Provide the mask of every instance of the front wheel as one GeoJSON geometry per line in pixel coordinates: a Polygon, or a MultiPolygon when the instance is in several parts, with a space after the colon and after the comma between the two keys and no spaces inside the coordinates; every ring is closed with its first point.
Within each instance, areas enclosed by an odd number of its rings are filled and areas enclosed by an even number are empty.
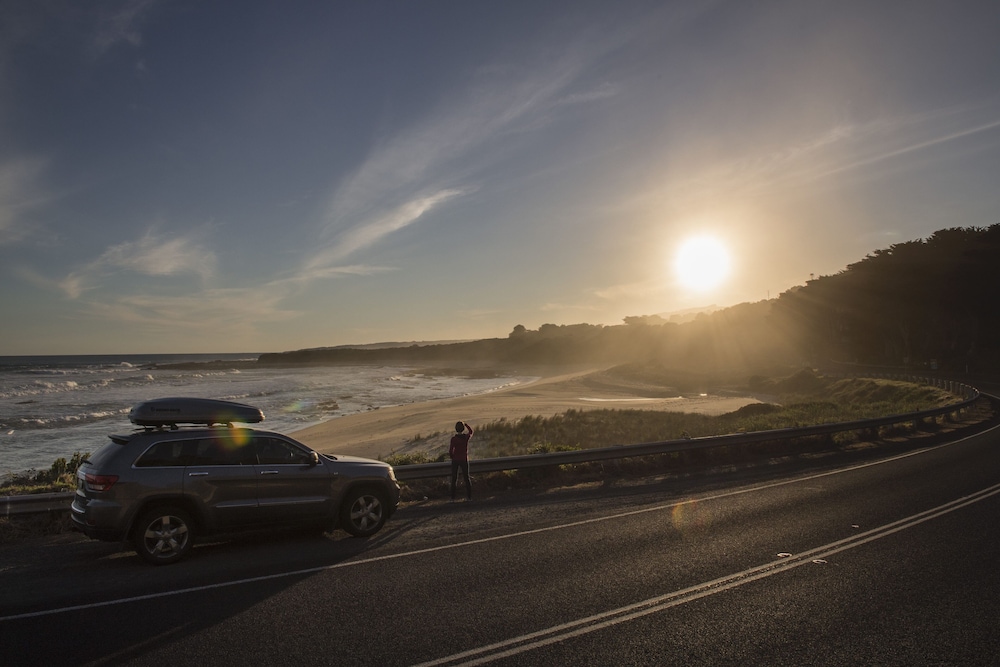
{"type": "Polygon", "coordinates": [[[144,513],[136,525],[133,541],[138,554],[149,563],[156,565],[165,565],[174,563],[184,558],[193,546],[194,537],[193,522],[185,511],[175,507],[161,507],[144,513]]]}
{"type": "Polygon", "coordinates": [[[388,517],[388,504],[383,493],[374,490],[365,488],[349,491],[341,508],[340,526],[350,534],[357,537],[367,537],[376,533],[382,528],[388,517]]]}

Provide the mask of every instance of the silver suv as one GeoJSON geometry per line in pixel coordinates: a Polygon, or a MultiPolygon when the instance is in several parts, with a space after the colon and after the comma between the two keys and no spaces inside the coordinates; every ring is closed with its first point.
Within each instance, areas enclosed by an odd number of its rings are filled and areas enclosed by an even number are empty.
{"type": "Polygon", "coordinates": [[[264,418],[258,409],[243,404],[203,399],[173,398],[144,402],[131,409],[130,420],[143,429],[124,435],[110,435],[110,442],[90,457],[79,469],[76,496],[72,505],[72,518],[76,528],[92,538],[109,541],[131,540],[140,556],[152,564],[170,564],[187,556],[196,537],[207,534],[255,527],[300,525],[326,531],[338,526],[354,536],[367,537],[379,531],[398,505],[400,490],[391,467],[383,462],[356,457],[321,455],[286,435],[233,426],[233,422],[256,423],[264,418]]]}

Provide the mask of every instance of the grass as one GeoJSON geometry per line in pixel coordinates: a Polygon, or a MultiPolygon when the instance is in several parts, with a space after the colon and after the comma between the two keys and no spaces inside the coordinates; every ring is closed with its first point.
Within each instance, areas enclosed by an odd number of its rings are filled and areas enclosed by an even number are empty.
{"type": "MultiPolygon", "coordinates": [[[[475,427],[475,458],[494,458],[748,432],[755,432],[859,420],[915,412],[956,403],[956,396],[932,386],[891,380],[826,378],[806,370],[785,378],[771,380],[757,378],[741,390],[768,396],[768,402],[749,404],[733,412],[718,416],[687,413],[634,410],[573,410],[551,417],[530,416],[515,420],[502,419],[475,427]]],[[[815,450],[818,446],[843,448],[865,438],[876,439],[909,434],[919,429],[937,429],[938,421],[921,424],[905,423],[863,434],[848,432],[791,441],[787,440],[626,459],[613,462],[566,465],[477,475],[478,482],[490,488],[516,488],[537,483],[541,479],[583,480],[598,479],[607,474],[640,474],[702,464],[724,465],[815,450]]],[[[409,482],[404,489],[404,498],[435,497],[447,493],[447,479],[409,482]]],[[[446,451],[409,453],[389,456],[384,460],[396,466],[448,460],[446,451]]],[[[656,378],[649,372],[642,377],[645,391],[657,391],[656,378]]],[[[664,384],[671,379],[665,376],[658,381],[664,384]]]]}
{"type": "MultiPolygon", "coordinates": [[[[823,378],[807,370],[781,380],[755,382],[756,394],[768,394],[771,402],[749,404],[733,412],[718,416],[688,413],[638,410],[573,410],[551,417],[529,416],[515,420],[502,419],[475,427],[475,453],[478,458],[494,458],[544,452],[571,450],[780,429],[859,420],[920,411],[955,403],[955,396],[935,387],[891,380],[823,378]]],[[[446,452],[429,453],[418,452],[389,456],[385,460],[395,466],[446,460],[446,452]]]]}
{"type": "Polygon", "coordinates": [[[31,470],[21,473],[8,473],[5,480],[0,483],[0,496],[23,495],[64,491],[73,491],[76,487],[76,474],[83,461],[87,459],[89,453],[76,452],[68,459],[61,457],[55,460],[48,470],[31,470]]]}

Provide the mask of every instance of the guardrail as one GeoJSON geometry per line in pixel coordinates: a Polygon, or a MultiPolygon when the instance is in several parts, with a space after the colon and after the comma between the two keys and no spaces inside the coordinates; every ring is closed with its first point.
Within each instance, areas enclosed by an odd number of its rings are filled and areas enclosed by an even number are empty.
{"type": "MultiPolygon", "coordinates": [[[[918,421],[960,411],[968,407],[980,397],[980,393],[975,387],[949,380],[916,378],[901,376],[879,375],[887,379],[896,379],[933,385],[965,398],[961,402],[928,410],[870,419],[802,427],[702,437],[543,454],[514,456],[486,459],[477,459],[470,462],[470,473],[493,472],[558,465],[587,463],[626,458],[738,445],[747,445],[765,442],[819,436],[851,431],[863,431],[902,423],[918,421]]],[[[6,516],[68,511],[74,494],[70,493],[52,493],[0,498],[0,512],[6,516]]],[[[395,466],[395,477],[401,481],[436,478],[451,475],[451,462],[432,463],[395,466]]]]}
{"type": "Polygon", "coordinates": [[[53,512],[68,512],[75,493],[61,492],[59,493],[35,494],[27,495],[0,497],[0,507],[3,511],[4,516],[12,516],[53,512]]]}

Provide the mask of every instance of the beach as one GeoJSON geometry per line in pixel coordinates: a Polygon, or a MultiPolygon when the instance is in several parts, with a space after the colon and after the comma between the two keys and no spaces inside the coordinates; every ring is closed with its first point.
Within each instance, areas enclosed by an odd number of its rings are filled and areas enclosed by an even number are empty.
{"type": "Polygon", "coordinates": [[[228,400],[260,407],[266,417],[261,428],[280,433],[290,433],[355,414],[365,414],[380,408],[485,393],[538,377],[521,373],[455,374],[395,365],[271,367],[254,364],[255,355],[163,355],[99,355],[27,357],[0,357],[0,475],[47,469],[59,458],[70,459],[76,452],[93,453],[106,443],[110,434],[128,433],[136,428],[128,420],[129,409],[137,403],[157,398],[179,396],[228,400]]]}
{"type": "Polygon", "coordinates": [[[486,393],[397,405],[336,418],[295,432],[294,438],[323,453],[353,455],[371,458],[384,458],[393,454],[439,451],[446,447],[456,421],[464,421],[475,427],[503,419],[512,421],[528,416],[550,417],[571,410],[624,409],[675,411],[716,415],[734,411],[747,404],[759,402],[756,398],[704,395],[663,397],[653,395],[649,387],[621,382],[607,382],[600,375],[601,367],[542,376],[536,380],[486,393]]]}
{"type": "Polygon", "coordinates": [[[477,428],[502,419],[513,421],[529,416],[551,417],[572,410],[617,409],[663,410],[715,414],[733,411],[755,399],[719,396],[712,388],[707,396],[656,385],[645,386],[601,367],[538,367],[459,370],[394,366],[261,367],[249,362],[246,354],[216,360],[218,355],[129,355],[61,357],[0,357],[0,475],[47,469],[59,458],[70,459],[76,452],[93,453],[105,444],[109,434],[131,432],[127,411],[138,402],[168,396],[212,398],[247,403],[265,411],[263,429],[290,434],[323,453],[359,455],[374,458],[419,451],[436,455],[446,449],[456,421],[463,420],[477,428]]]}

